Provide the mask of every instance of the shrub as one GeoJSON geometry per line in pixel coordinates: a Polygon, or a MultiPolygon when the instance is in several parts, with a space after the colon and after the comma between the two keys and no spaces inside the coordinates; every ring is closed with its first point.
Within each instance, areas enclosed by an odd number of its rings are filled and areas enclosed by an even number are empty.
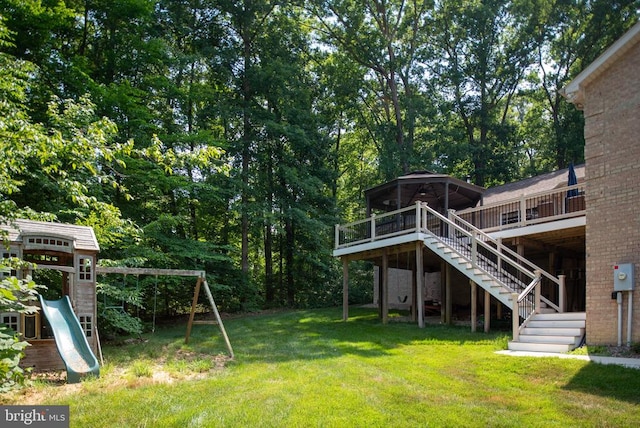
{"type": "MultiPolygon", "coordinates": [[[[29,344],[25,341],[20,340],[20,334],[0,324],[0,393],[23,385],[25,380],[25,373],[19,366],[20,361],[24,354],[24,350],[29,344]]],[[[0,280],[0,312],[33,313],[38,312],[38,307],[33,305],[37,298],[38,290],[45,287],[37,285],[29,276],[25,279],[19,279],[13,275],[0,280]]],[[[0,270],[13,271],[32,267],[32,265],[16,259],[2,259],[0,263],[0,270]]]]}

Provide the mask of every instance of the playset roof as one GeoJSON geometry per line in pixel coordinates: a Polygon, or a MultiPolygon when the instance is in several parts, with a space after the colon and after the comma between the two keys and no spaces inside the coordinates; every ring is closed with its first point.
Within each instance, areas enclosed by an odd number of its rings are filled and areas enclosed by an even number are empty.
{"type": "Polygon", "coordinates": [[[73,240],[75,250],[99,252],[100,248],[92,228],[87,226],[83,226],[51,222],[17,219],[8,223],[0,224],[0,229],[7,231],[9,241],[13,243],[22,243],[25,236],[32,236],[36,235],[46,237],[55,237],[73,240]]]}

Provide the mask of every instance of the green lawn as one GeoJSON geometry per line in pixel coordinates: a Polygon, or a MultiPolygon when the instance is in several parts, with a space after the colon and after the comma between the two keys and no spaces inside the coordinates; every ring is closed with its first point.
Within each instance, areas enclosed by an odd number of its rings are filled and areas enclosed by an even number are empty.
{"type": "Polygon", "coordinates": [[[104,347],[106,363],[100,379],[84,381],[80,386],[41,382],[19,393],[4,397],[4,403],[70,404],[71,427],[305,427],[514,426],[531,427],[640,426],[640,370],[553,358],[517,358],[494,353],[506,347],[507,333],[471,333],[468,328],[430,325],[423,329],[404,323],[381,325],[374,310],[352,308],[350,322],[341,322],[341,308],[288,312],[225,320],[225,325],[236,354],[236,359],[221,369],[219,358],[211,358],[225,352],[224,344],[214,326],[195,326],[190,346],[183,345],[185,325],[158,331],[147,342],[104,347]]]}

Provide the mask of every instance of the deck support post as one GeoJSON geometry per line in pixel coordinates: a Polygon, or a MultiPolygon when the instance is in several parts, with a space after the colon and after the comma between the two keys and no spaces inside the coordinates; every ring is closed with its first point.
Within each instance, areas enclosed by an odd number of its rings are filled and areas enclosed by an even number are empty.
{"type": "Polygon", "coordinates": [[[445,295],[445,303],[446,307],[445,312],[445,324],[451,325],[452,315],[451,287],[451,267],[447,262],[446,267],[446,272],[445,295]]]}
{"type": "Polygon", "coordinates": [[[441,260],[440,267],[440,297],[441,295],[440,304],[440,314],[441,318],[440,323],[445,325],[445,295],[446,273],[446,267],[447,263],[441,260]]]}
{"type": "Polygon", "coordinates": [[[348,289],[349,279],[349,261],[348,257],[342,257],[343,273],[343,321],[347,321],[349,314],[349,303],[348,305],[349,299],[348,289]]]}
{"type": "Polygon", "coordinates": [[[559,282],[559,288],[558,293],[559,291],[558,300],[558,305],[561,313],[565,312],[566,310],[566,275],[560,275],[558,276],[559,282]]]}
{"type": "Polygon", "coordinates": [[[417,241],[415,246],[416,260],[415,277],[414,275],[417,293],[417,308],[418,324],[419,328],[424,328],[425,324],[424,319],[424,311],[423,280],[424,282],[423,265],[422,242],[417,241]]]}
{"type": "MultiPolygon", "coordinates": [[[[551,251],[550,250],[548,259],[549,257],[547,272],[551,273],[555,275],[555,271],[556,255],[555,251],[551,251]]],[[[555,288],[557,287],[552,287],[549,291],[549,298],[553,301],[558,301],[558,294],[556,294],[560,291],[555,288]]]]}
{"type": "Polygon", "coordinates": [[[388,323],[389,297],[388,289],[389,279],[388,254],[385,248],[382,255],[382,271],[380,277],[381,300],[380,304],[381,308],[381,316],[383,325],[388,323]]]}
{"type": "Polygon", "coordinates": [[[484,332],[487,333],[489,332],[490,328],[491,308],[490,304],[491,296],[487,289],[484,292],[484,332]]]}
{"type": "Polygon", "coordinates": [[[471,296],[471,331],[476,333],[477,327],[477,284],[473,281],[470,280],[471,296]]]}
{"type": "MultiPolygon", "coordinates": [[[[412,322],[417,322],[418,316],[417,306],[418,298],[417,277],[419,269],[418,268],[418,264],[416,264],[412,269],[411,291],[411,295],[410,316],[412,322]]],[[[408,253],[406,257],[410,257],[410,253],[408,253]]],[[[416,255],[416,261],[417,259],[417,253],[416,255]]]]}

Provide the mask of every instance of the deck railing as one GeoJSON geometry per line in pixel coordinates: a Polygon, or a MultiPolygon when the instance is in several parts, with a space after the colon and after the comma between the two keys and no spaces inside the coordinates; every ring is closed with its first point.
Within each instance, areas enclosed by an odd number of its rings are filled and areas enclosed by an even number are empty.
{"type": "Polygon", "coordinates": [[[520,227],[584,215],[585,210],[584,189],[584,184],[578,184],[519,197],[495,203],[458,211],[457,215],[485,232],[489,232],[520,227]]]}
{"type": "Polygon", "coordinates": [[[402,209],[378,215],[374,214],[369,218],[342,225],[335,225],[335,248],[338,249],[389,238],[415,232],[420,232],[421,228],[420,222],[416,223],[416,218],[420,219],[420,205],[414,205],[402,209]]]}
{"type": "Polygon", "coordinates": [[[468,258],[471,263],[503,283],[513,292],[513,334],[516,341],[520,330],[532,314],[540,310],[542,301],[560,313],[564,311],[564,277],[557,278],[541,269],[487,234],[468,221],[456,214],[453,210],[449,212],[448,216],[444,216],[420,201],[413,206],[380,215],[374,215],[367,219],[335,226],[336,249],[346,248],[352,246],[412,233],[423,233],[435,236],[448,246],[468,258]],[[558,302],[553,302],[541,295],[540,291],[543,281],[550,284],[557,290],[558,302]]]}

